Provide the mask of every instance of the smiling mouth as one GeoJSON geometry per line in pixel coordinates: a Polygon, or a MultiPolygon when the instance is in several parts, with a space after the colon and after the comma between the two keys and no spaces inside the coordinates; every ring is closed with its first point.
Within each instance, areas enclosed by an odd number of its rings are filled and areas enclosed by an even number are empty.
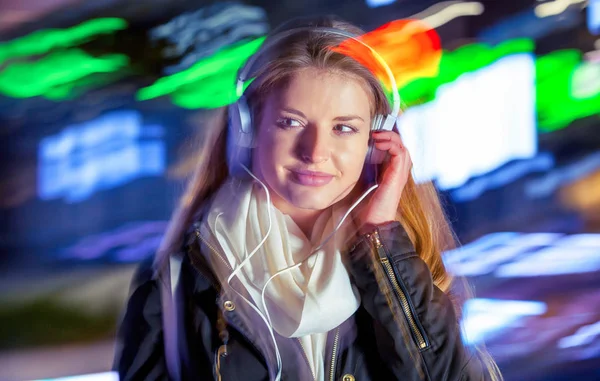
{"type": "Polygon", "coordinates": [[[301,170],[291,170],[291,180],[296,183],[301,185],[317,187],[326,185],[332,180],[334,176],[326,173],[320,172],[301,170]]]}

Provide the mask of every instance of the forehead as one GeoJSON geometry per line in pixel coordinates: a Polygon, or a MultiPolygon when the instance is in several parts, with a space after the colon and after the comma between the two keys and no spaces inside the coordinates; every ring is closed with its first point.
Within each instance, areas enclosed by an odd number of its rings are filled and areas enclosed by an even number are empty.
{"type": "Polygon", "coordinates": [[[327,70],[312,68],[306,68],[293,73],[286,83],[271,95],[270,100],[281,107],[292,107],[301,111],[306,115],[316,117],[330,117],[334,118],[342,115],[357,114],[366,120],[370,117],[372,100],[372,96],[366,81],[348,74],[327,70]]]}

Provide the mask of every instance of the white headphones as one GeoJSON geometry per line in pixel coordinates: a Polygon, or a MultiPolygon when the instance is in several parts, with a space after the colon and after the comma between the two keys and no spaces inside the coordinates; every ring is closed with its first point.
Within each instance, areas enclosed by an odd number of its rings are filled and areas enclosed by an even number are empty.
{"type": "MultiPolygon", "coordinates": [[[[329,27],[309,26],[305,27],[299,27],[280,32],[268,38],[258,52],[251,56],[238,73],[236,84],[236,95],[239,101],[232,103],[229,107],[229,127],[227,145],[227,157],[230,175],[247,175],[242,165],[251,167],[251,148],[256,147],[251,110],[244,95],[244,87],[249,75],[254,70],[254,65],[259,58],[282,40],[299,32],[320,32],[333,34],[351,39],[367,48],[379,64],[385,70],[392,88],[392,112],[387,115],[375,115],[371,127],[371,131],[382,130],[391,131],[395,126],[400,106],[400,98],[393,73],[383,58],[371,47],[352,34],[342,30],[329,27]]],[[[374,148],[370,143],[365,162],[369,164],[380,164],[385,157],[385,153],[374,148]]]]}

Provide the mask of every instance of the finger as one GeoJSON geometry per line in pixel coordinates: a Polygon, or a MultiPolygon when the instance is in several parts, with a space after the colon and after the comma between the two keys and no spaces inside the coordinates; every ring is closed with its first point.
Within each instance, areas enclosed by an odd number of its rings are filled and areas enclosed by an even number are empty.
{"type": "Polygon", "coordinates": [[[372,140],[374,143],[377,142],[391,142],[399,145],[404,146],[403,142],[401,138],[397,133],[391,132],[386,132],[388,133],[381,134],[377,134],[373,135],[372,140]]]}
{"type": "Polygon", "coordinates": [[[393,131],[377,130],[379,131],[373,131],[372,134],[373,139],[378,139],[391,140],[398,141],[400,144],[402,141],[401,137],[397,132],[393,131]]]}
{"type": "Polygon", "coordinates": [[[386,140],[382,141],[375,141],[374,144],[375,148],[376,148],[383,151],[387,151],[390,155],[395,156],[399,156],[408,151],[406,149],[402,144],[400,144],[392,141],[386,140]]]}

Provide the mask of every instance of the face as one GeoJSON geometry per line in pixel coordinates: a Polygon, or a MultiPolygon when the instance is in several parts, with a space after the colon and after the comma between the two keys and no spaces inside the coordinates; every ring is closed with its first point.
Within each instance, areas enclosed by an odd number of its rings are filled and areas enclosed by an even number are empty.
{"type": "Polygon", "coordinates": [[[366,84],[350,76],[318,69],[308,68],[297,72],[283,88],[270,94],[265,103],[257,129],[257,146],[253,153],[253,171],[269,188],[274,205],[284,213],[291,215],[300,210],[320,211],[338,202],[351,192],[360,178],[367,152],[370,133],[370,98],[366,84]]]}

